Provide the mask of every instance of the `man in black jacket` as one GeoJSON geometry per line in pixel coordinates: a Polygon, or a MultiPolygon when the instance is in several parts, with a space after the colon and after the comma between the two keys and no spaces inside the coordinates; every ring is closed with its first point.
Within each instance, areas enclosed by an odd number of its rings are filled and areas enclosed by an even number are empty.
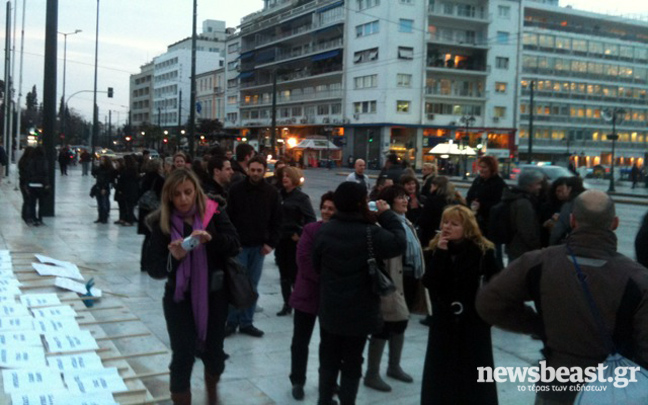
{"type": "Polygon", "coordinates": [[[205,193],[209,198],[214,199],[218,196],[222,197],[222,199],[227,200],[228,196],[228,190],[232,177],[233,171],[230,160],[229,162],[224,156],[216,155],[211,157],[208,163],[208,173],[210,174],[210,178],[204,186],[205,193]]]}
{"type": "Polygon", "coordinates": [[[231,181],[232,185],[244,180],[248,174],[249,161],[255,154],[254,148],[250,145],[245,143],[237,144],[236,151],[236,159],[231,161],[232,168],[234,172],[231,181]]]}
{"type": "MultiPolygon", "coordinates": [[[[247,269],[255,291],[259,282],[265,256],[272,252],[279,240],[281,220],[281,204],[278,190],[263,180],[267,164],[263,157],[255,157],[248,161],[248,178],[231,186],[227,210],[231,220],[238,232],[243,250],[238,256],[239,260],[247,269]]],[[[263,336],[263,332],[252,325],[256,304],[243,310],[230,310],[226,331],[226,336],[235,332],[238,326],[240,332],[257,337],[263,336]]]]}

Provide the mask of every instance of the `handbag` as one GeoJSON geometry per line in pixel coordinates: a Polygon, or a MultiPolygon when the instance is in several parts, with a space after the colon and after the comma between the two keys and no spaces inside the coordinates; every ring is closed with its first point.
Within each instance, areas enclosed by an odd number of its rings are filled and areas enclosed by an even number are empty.
{"type": "Polygon", "coordinates": [[[160,201],[155,192],[151,189],[144,192],[138,201],[138,205],[140,209],[148,211],[154,211],[158,209],[160,205],[160,201]]]}
{"type": "Polygon", "coordinates": [[[258,297],[258,293],[254,289],[246,268],[234,257],[231,257],[227,259],[225,266],[225,274],[229,291],[229,303],[237,309],[243,309],[251,307],[256,301],[258,297]]]}
{"type": "Polygon", "coordinates": [[[379,264],[374,255],[371,228],[367,225],[367,235],[368,251],[369,257],[367,261],[369,274],[371,278],[372,286],[372,291],[379,296],[386,296],[395,292],[396,288],[391,278],[379,264]]]}
{"type": "Polygon", "coordinates": [[[574,402],[575,405],[616,404],[648,404],[648,371],[617,352],[611,335],[605,327],[601,314],[597,306],[574,254],[571,248],[567,245],[567,249],[572,259],[579,280],[600,334],[604,341],[610,353],[602,364],[604,369],[603,379],[598,378],[582,387],[574,402]],[[630,366],[637,370],[634,381],[628,383],[627,371],[630,366]],[[619,376],[623,376],[626,382],[624,386],[617,386],[619,376]]]}
{"type": "Polygon", "coordinates": [[[91,187],[91,189],[89,195],[92,198],[94,198],[98,196],[100,191],[99,186],[96,184],[91,187]]]}

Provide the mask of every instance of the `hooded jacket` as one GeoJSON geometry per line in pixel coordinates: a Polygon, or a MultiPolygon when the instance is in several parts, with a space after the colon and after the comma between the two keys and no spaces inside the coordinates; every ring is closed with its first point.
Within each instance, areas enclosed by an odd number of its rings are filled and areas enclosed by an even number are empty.
{"type": "Polygon", "coordinates": [[[516,259],[526,252],[541,248],[541,230],[536,207],[536,198],[527,192],[516,187],[509,189],[505,189],[502,196],[502,201],[510,203],[510,228],[513,234],[511,242],[506,245],[506,251],[510,262],[516,259]]]}

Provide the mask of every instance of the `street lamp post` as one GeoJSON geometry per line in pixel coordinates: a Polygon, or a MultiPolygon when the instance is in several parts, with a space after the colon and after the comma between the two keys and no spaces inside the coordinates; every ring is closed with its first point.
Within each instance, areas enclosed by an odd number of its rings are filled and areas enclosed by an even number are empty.
{"type": "Polygon", "coordinates": [[[65,136],[66,124],[66,117],[67,105],[65,102],[66,78],[66,68],[67,50],[66,52],[67,46],[67,35],[74,35],[83,31],[79,29],[77,29],[73,32],[66,33],[60,32],[57,33],[64,36],[64,56],[63,75],[62,96],[63,104],[62,108],[65,109],[60,113],[62,113],[61,122],[61,131],[65,136]]]}
{"type": "Polygon", "coordinates": [[[606,138],[612,140],[612,150],[610,176],[610,180],[609,185],[608,192],[615,192],[614,178],[615,160],[615,150],[616,142],[619,137],[616,131],[616,124],[622,121],[625,115],[626,111],[622,108],[613,107],[615,108],[604,110],[602,116],[605,121],[612,123],[612,134],[608,135],[606,138]]]}
{"type": "Polygon", "coordinates": [[[467,163],[465,146],[469,143],[469,137],[468,133],[470,125],[474,123],[477,119],[472,115],[465,115],[460,118],[460,122],[465,125],[465,131],[464,135],[460,139],[460,149],[462,154],[463,164],[463,172],[462,179],[467,181],[467,163]]]}

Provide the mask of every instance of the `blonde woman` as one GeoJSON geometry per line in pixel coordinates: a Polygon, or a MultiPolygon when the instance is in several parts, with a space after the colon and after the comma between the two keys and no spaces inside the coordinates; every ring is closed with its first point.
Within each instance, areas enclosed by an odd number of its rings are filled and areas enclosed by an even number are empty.
{"type": "Polygon", "coordinates": [[[225,366],[225,356],[223,344],[228,305],[228,292],[223,271],[227,258],[235,256],[240,248],[238,236],[225,211],[219,208],[217,203],[206,198],[194,173],[187,169],[181,168],[173,171],[167,178],[162,189],[160,209],[150,215],[151,235],[148,256],[151,262],[147,269],[153,278],[167,278],[163,306],[172,352],[172,359],[169,367],[171,397],[174,404],[191,404],[190,378],[196,356],[204,362],[206,391],[209,404],[217,404],[216,387],[225,366]],[[192,250],[183,242],[189,235],[199,242],[192,250]]]}
{"type": "Polygon", "coordinates": [[[430,242],[427,258],[427,267],[422,283],[428,288],[432,306],[432,313],[423,376],[421,404],[442,403],[462,403],[497,404],[497,393],[495,383],[478,383],[477,367],[494,367],[492,351],[490,328],[478,315],[475,308],[475,298],[481,282],[489,279],[499,270],[494,255],[494,245],[483,236],[472,211],[463,205],[454,205],[445,209],[442,216],[440,231],[430,242]]]}

